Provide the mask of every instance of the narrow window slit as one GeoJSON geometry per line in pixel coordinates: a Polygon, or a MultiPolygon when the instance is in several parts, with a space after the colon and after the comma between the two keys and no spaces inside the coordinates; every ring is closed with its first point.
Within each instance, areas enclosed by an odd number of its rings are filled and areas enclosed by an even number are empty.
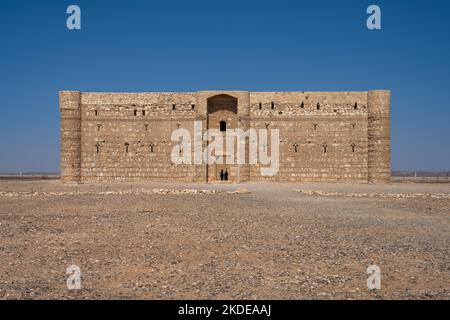
{"type": "Polygon", "coordinates": [[[220,130],[221,132],[225,132],[227,128],[227,126],[226,121],[220,121],[220,130]]]}

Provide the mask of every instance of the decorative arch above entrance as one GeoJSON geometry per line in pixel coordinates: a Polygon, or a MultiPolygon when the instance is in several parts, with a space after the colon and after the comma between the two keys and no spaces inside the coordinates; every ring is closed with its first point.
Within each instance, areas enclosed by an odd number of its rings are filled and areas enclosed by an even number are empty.
{"type": "Polygon", "coordinates": [[[249,116],[249,107],[250,93],[247,91],[200,91],[196,93],[196,108],[198,116],[206,117],[208,113],[208,101],[213,102],[215,101],[226,100],[230,101],[235,99],[237,104],[237,112],[238,116],[244,117],[249,116]]]}
{"type": "Polygon", "coordinates": [[[208,115],[218,112],[225,111],[227,111],[236,115],[237,115],[238,111],[238,99],[234,97],[227,94],[220,94],[214,96],[207,99],[207,111],[208,115]]]}

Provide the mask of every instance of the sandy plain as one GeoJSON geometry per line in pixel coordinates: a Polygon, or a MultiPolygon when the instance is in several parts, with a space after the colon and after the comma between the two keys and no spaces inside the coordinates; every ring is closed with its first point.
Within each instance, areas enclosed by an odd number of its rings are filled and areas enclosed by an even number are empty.
{"type": "Polygon", "coordinates": [[[390,185],[315,184],[179,184],[157,183],[115,184],[63,184],[58,180],[44,180],[26,181],[5,179],[0,182],[0,299],[450,299],[450,183],[394,183],[390,185]],[[71,265],[80,266],[82,289],[68,291],[66,269],[71,265]],[[368,290],[366,269],[371,265],[378,265],[381,271],[381,290],[368,290]]]}

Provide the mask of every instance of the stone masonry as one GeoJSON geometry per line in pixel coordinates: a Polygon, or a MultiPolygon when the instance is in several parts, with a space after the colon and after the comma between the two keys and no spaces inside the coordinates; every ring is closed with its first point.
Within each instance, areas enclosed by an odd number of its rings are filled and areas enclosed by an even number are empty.
{"type": "Polygon", "coordinates": [[[229,171],[229,182],[267,181],[282,182],[334,182],[389,183],[391,178],[390,157],[390,92],[382,90],[364,92],[271,92],[209,91],[174,93],[93,93],[74,91],[63,91],[59,92],[61,120],[61,180],[68,182],[105,181],[130,181],[220,182],[220,170],[229,171]],[[171,151],[177,143],[171,141],[171,133],[178,128],[188,129],[193,137],[193,121],[201,121],[203,131],[224,125],[228,128],[280,129],[279,174],[272,176],[262,176],[258,164],[232,165],[222,164],[176,165],[171,162],[171,151]]]}

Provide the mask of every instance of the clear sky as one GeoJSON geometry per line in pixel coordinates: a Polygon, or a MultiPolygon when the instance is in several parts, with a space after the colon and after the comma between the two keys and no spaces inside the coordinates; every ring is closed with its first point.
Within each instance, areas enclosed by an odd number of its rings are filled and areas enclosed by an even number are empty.
{"type": "Polygon", "coordinates": [[[62,90],[101,91],[194,91],[201,90],[296,91],[341,91],[379,89],[392,89],[392,169],[397,170],[450,170],[450,1],[379,0],[251,1],[240,0],[210,1],[137,1],[53,0],[43,1],[0,0],[0,172],[38,171],[59,172],[59,116],[57,91],[62,90]],[[80,5],[82,14],[82,31],[69,31],[66,27],[66,9],[71,4],[80,5]],[[371,3],[380,6],[382,14],[382,30],[369,31],[366,27],[366,9],[371,3]]]}

